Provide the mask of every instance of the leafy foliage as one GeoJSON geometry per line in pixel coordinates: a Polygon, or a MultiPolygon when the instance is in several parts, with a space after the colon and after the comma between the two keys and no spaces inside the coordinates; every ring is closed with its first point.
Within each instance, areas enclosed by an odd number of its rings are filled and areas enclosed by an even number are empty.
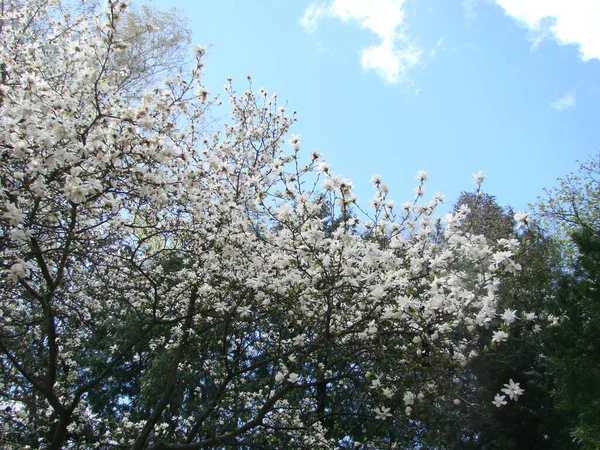
{"type": "Polygon", "coordinates": [[[597,155],[582,163],[578,171],[570,174],[558,180],[558,187],[546,190],[546,198],[540,198],[536,207],[538,216],[542,219],[551,227],[565,249],[566,256],[573,259],[578,246],[573,238],[573,233],[577,233],[581,230],[596,233],[600,228],[600,206],[598,202],[598,195],[600,187],[600,155],[597,155]]]}
{"type": "Polygon", "coordinates": [[[598,387],[600,330],[598,321],[599,307],[597,288],[600,265],[598,234],[600,230],[598,167],[598,155],[580,165],[578,172],[570,174],[559,181],[559,186],[547,192],[547,198],[541,199],[537,206],[537,212],[540,217],[553,225],[565,247],[569,263],[562,277],[553,301],[548,306],[549,311],[560,321],[560,326],[552,327],[545,343],[556,375],[555,397],[558,410],[570,419],[570,433],[582,448],[597,448],[600,443],[600,430],[598,426],[598,387]]]}
{"type": "Polygon", "coordinates": [[[573,273],[564,275],[556,296],[553,311],[564,318],[560,325],[549,330],[549,336],[546,343],[556,372],[556,382],[555,393],[558,409],[569,416],[573,422],[571,432],[582,448],[588,449],[597,448],[600,443],[600,429],[597,418],[600,413],[600,369],[600,304],[597,291],[600,280],[600,242],[597,233],[592,233],[588,228],[572,234],[578,251],[577,265],[573,273]]]}

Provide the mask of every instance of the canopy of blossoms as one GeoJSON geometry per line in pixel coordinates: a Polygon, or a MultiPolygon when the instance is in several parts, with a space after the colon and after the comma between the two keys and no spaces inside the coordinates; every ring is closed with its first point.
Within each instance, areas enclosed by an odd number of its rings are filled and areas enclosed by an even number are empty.
{"type": "MultiPolygon", "coordinates": [[[[491,327],[499,344],[518,312],[497,311],[498,273],[519,269],[511,260],[516,241],[489,242],[463,228],[464,208],[440,221],[434,214],[442,196],[423,201],[424,173],[418,173],[417,199],[398,208],[389,198],[387,186],[375,175],[372,209],[358,216],[351,182],[334,173],[317,152],[304,154],[299,137],[289,134],[294,120],[265,90],[236,92],[231,82],[226,85],[232,116],[217,128],[206,119],[216,100],[201,83],[203,48],[197,48],[195,67],[143,92],[123,92],[117,60],[127,44],[120,39],[119,20],[128,5],[112,0],[97,15],[69,16],[54,1],[5,1],[0,32],[0,376],[1,398],[0,441],[4,448],[151,448],[186,449],[264,446],[283,448],[339,448],[347,445],[385,447],[403,439],[422,405],[453,400],[452,377],[473,355],[477,333],[491,327]],[[387,424],[399,431],[360,437],[362,423],[387,424]]],[[[495,403],[515,400],[524,392],[512,379],[495,403]]]]}

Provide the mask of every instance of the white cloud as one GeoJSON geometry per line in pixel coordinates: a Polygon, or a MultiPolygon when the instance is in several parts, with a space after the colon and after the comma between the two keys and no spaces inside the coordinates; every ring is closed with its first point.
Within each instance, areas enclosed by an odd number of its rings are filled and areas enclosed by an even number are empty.
{"type": "Polygon", "coordinates": [[[309,32],[313,32],[316,28],[317,22],[326,12],[325,8],[314,3],[312,3],[304,12],[300,20],[300,24],[305,30],[309,32]]]}
{"type": "Polygon", "coordinates": [[[463,0],[463,6],[465,14],[466,19],[469,20],[474,20],[477,16],[477,5],[478,7],[479,0],[463,0]]]}
{"type": "Polygon", "coordinates": [[[550,106],[555,109],[559,111],[563,111],[563,110],[575,107],[576,103],[576,99],[574,94],[568,94],[551,103],[550,106]]]}
{"type": "Polygon", "coordinates": [[[581,58],[585,61],[592,59],[600,59],[600,1],[596,0],[495,0],[504,10],[507,15],[524,24],[536,35],[536,43],[550,34],[561,45],[573,44],[578,45],[581,58]]]}
{"type": "Polygon", "coordinates": [[[351,22],[377,35],[379,39],[379,44],[361,49],[361,66],[366,70],[375,70],[387,83],[396,84],[406,80],[408,71],[420,64],[423,51],[411,43],[403,32],[405,17],[403,9],[404,0],[333,0],[329,3],[318,5],[313,2],[304,12],[299,22],[307,32],[311,32],[315,30],[319,20],[325,17],[338,19],[346,23],[351,22]]]}

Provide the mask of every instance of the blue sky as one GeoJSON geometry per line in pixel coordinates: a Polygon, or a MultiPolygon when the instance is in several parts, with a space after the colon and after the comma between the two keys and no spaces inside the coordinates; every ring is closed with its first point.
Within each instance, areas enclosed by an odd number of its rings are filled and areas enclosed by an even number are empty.
{"type": "Polygon", "coordinates": [[[293,131],[301,136],[304,153],[319,149],[335,172],[351,179],[362,204],[366,205],[374,192],[369,179],[377,172],[390,187],[390,197],[399,204],[413,199],[416,171],[427,170],[430,180],[426,186],[426,199],[440,190],[451,207],[461,191],[473,191],[472,174],[481,171],[487,176],[482,189],[497,197],[499,203],[522,211],[548,188],[554,186],[557,178],[577,169],[577,160],[584,161],[600,152],[600,3],[596,0],[326,0],[195,1],[191,0],[146,0],[159,7],[176,6],[190,19],[194,43],[207,45],[205,83],[213,95],[221,93],[226,78],[230,76],[239,92],[249,87],[245,75],[252,75],[253,89],[266,88],[299,115],[293,131]]]}

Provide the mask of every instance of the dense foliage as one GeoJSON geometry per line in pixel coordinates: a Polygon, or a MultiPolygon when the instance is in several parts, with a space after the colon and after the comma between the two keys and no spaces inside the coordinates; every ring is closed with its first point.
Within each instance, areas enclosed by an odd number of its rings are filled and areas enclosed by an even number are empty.
{"type": "Polygon", "coordinates": [[[545,344],[555,376],[555,407],[569,422],[568,430],[574,443],[585,449],[594,449],[600,447],[600,423],[598,419],[600,412],[600,299],[598,295],[598,284],[600,280],[600,205],[599,154],[582,164],[578,172],[567,175],[560,181],[559,186],[547,192],[547,197],[538,204],[538,214],[556,231],[563,244],[563,252],[570,263],[562,276],[552,301],[548,306],[549,312],[562,319],[560,326],[549,329],[545,344]]]}

